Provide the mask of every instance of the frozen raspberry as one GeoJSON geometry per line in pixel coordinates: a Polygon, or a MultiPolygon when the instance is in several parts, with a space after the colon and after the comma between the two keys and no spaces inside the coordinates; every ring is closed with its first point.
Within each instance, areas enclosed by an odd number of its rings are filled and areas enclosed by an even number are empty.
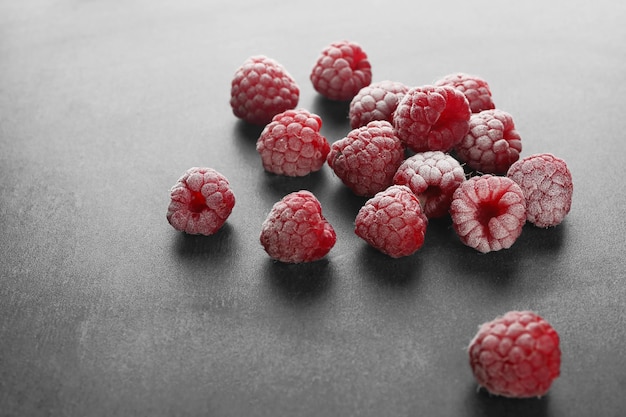
{"type": "Polygon", "coordinates": [[[438,87],[432,86],[412,87],[403,97],[393,115],[393,123],[399,137],[412,151],[421,152],[429,150],[438,150],[447,152],[457,145],[468,132],[471,112],[467,99],[459,90],[448,86],[438,87]]]}
{"type": "Polygon", "coordinates": [[[509,248],[514,243],[521,233],[526,219],[526,204],[522,190],[515,182],[506,177],[500,177],[487,174],[479,177],[473,177],[463,182],[454,193],[450,209],[454,229],[459,237],[462,243],[483,253],[509,248]]]}
{"type": "Polygon", "coordinates": [[[267,171],[277,174],[289,176],[303,176],[321,169],[330,150],[330,146],[326,138],[319,133],[322,123],[321,117],[302,109],[288,110],[275,116],[272,121],[265,127],[257,141],[256,148],[261,156],[263,166],[267,171]]]}
{"type": "Polygon", "coordinates": [[[349,109],[349,118],[352,129],[364,126],[371,121],[378,120],[385,120],[393,123],[393,114],[400,100],[410,88],[402,83],[387,80],[371,84],[362,88],[352,100],[349,109]]]}
{"type": "Polygon", "coordinates": [[[355,233],[373,247],[393,258],[405,257],[412,254],[423,246],[428,221],[421,208],[419,200],[408,187],[394,185],[378,193],[372,198],[367,201],[357,214],[355,222],[355,233]]]}
{"type": "Polygon", "coordinates": [[[516,398],[540,397],[546,394],[552,383],[560,374],[561,353],[559,345],[559,335],[551,325],[541,317],[531,311],[511,311],[504,315],[482,325],[469,346],[469,362],[477,382],[492,394],[516,398]]]}
{"type": "Polygon", "coordinates": [[[366,54],[358,44],[348,41],[335,42],[324,48],[310,75],[311,82],[317,92],[331,100],[344,101],[350,100],[358,93],[360,89],[370,84],[372,77],[371,66],[366,54]]]}
{"type": "Polygon", "coordinates": [[[505,174],[512,163],[518,160],[522,147],[521,138],[516,129],[511,115],[499,109],[492,109],[473,114],[470,119],[470,130],[455,148],[458,158],[465,162],[467,166],[482,173],[505,174]]]}
{"type": "Polygon", "coordinates": [[[440,151],[426,151],[412,156],[402,162],[393,179],[394,184],[401,185],[407,185],[416,195],[422,204],[425,215],[429,218],[435,218],[442,217],[448,214],[454,192],[465,179],[465,173],[459,162],[450,155],[440,151]]]}
{"type": "Polygon", "coordinates": [[[252,124],[264,125],[270,122],[273,116],[286,110],[295,108],[299,100],[299,88],[292,77],[281,64],[270,58],[263,56],[254,56],[247,59],[236,72],[231,84],[231,97],[230,102],[234,115],[252,124]]]}
{"type": "Polygon", "coordinates": [[[287,195],[281,200],[275,204],[263,224],[260,239],[262,245],[271,258],[286,263],[299,263],[315,261],[325,256],[336,243],[336,233],[330,224],[322,215],[321,205],[315,196],[310,191],[302,190],[287,195]]]}
{"type": "Polygon", "coordinates": [[[494,109],[495,106],[492,100],[492,94],[488,83],[482,78],[472,75],[461,73],[454,74],[450,74],[435,82],[435,86],[450,86],[459,89],[467,98],[472,112],[477,113],[483,110],[494,109]]]}
{"type": "Polygon", "coordinates": [[[547,153],[532,155],[516,162],[509,169],[507,176],[517,183],[521,188],[526,198],[527,212],[527,221],[539,227],[550,227],[560,224],[569,212],[571,207],[573,188],[572,176],[564,160],[547,153]]]}
{"type": "Polygon", "coordinates": [[[176,229],[191,234],[211,235],[217,232],[223,225],[231,213],[235,203],[235,198],[228,181],[223,175],[211,168],[192,167],[177,182],[171,190],[171,200],[166,216],[169,223],[176,229]]]}
{"type": "Polygon", "coordinates": [[[333,143],[327,159],[329,165],[335,173],[357,196],[372,196],[393,184],[393,176],[404,158],[404,146],[395,135],[393,127],[388,121],[372,121],[363,127],[350,131],[346,137],[333,143]]]}

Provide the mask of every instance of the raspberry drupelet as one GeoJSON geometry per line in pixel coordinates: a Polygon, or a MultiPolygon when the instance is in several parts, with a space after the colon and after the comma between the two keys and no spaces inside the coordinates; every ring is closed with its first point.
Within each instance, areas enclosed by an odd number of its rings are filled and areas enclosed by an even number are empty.
{"type": "Polygon", "coordinates": [[[421,248],[424,242],[428,221],[421,208],[420,202],[408,187],[393,185],[369,199],[357,214],[355,222],[355,233],[370,245],[385,254],[393,258],[398,258],[411,255],[421,248]]]}
{"type": "Polygon", "coordinates": [[[463,182],[454,193],[450,211],[454,229],[462,243],[483,253],[510,248],[520,235],[526,219],[526,202],[521,188],[513,181],[506,177],[500,177],[487,174],[479,177],[473,177],[463,182]]]}
{"type": "Polygon", "coordinates": [[[573,186],[572,175],[564,160],[548,153],[542,153],[529,156],[514,163],[509,169],[507,175],[520,186],[526,199],[527,211],[527,221],[538,227],[551,227],[560,224],[569,212],[572,204],[573,186]]]}
{"type": "Polygon", "coordinates": [[[346,40],[332,43],[323,49],[321,55],[316,62],[310,75],[310,79],[315,90],[322,95],[331,100],[342,101],[349,101],[358,93],[360,89],[370,84],[372,79],[371,65],[365,52],[357,43],[346,40]]]}
{"type": "Polygon", "coordinates": [[[465,173],[459,162],[449,154],[439,151],[428,151],[417,153],[403,161],[393,178],[394,184],[408,186],[416,195],[422,204],[425,215],[429,218],[439,218],[448,215],[453,193],[465,179],[465,173]]]}
{"type": "Polygon", "coordinates": [[[459,143],[467,133],[469,129],[469,121],[471,113],[468,101],[464,94],[455,88],[447,86],[437,87],[429,85],[411,88],[403,97],[396,109],[393,116],[393,124],[397,132],[398,137],[414,152],[421,152],[430,150],[449,151],[459,143]]]}
{"type": "Polygon", "coordinates": [[[371,84],[361,89],[350,103],[349,114],[350,123],[352,129],[367,125],[369,122],[377,120],[385,120],[391,123],[393,122],[393,114],[398,104],[404,95],[410,88],[403,83],[387,80],[371,84]]]}
{"type": "Polygon", "coordinates": [[[373,121],[363,127],[353,130],[344,138],[333,143],[327,158],[328,163],[335,173],[356,195],[370,197],[393,184],[393,176],[404,158],[404,146],[395,135],[393,127],[388,121],[373,121]]]}
{"type": "Polygon", "coordinates": [[[472,114],[469,124],[469,131],[455,148],[457,157],[464,162],[471,168],[482,173],[495,174],[500,175],[505,174],[511,165],[518,160],[522,149],[521,137],[515,127],[512,116],[506,112],[498,109],[494,109],[472,114]]]}
{"type": "Polygon", "coordinates": [[[262,225],[260,241],[265,250],[271,258],[286,263],[300,263],[316,261],[324,257],[336,243],[336,234],[330,223],[323,217],[321,204],[311,192],[302,190],[287,195],[273,206],[268,216],[262,225]]]}
{"type": "Polygon", "coordinates": [[[477,76],[463,73],[456,73],[447,75],[435,82],[434,86],[450,86],[458,89],[465,95],[468,100],[472,113],[477,113],[483,110],[494,109],[495,105],[492,99],[492,94],[488,83],[483,79],[477,76]]]}
{"type": "Polygon", "coordinates": [[[264,169],[275,174],[290,176],[303,176],[321,169],[330,150],[330,146],[326,138],[319,133],[323,122],[320,117],[303,109],[288,110],[275,116],[272,121],[265,127],[257,141],[256,148],[260,155],[264,169]]]}
{"type": "Polygon", "coordinates": [[[491,394],[514,398],[542,397],[546,394],[554,381],[560,374],[561,355],[559,335],[547,321],[532,311],[510,311],[504,315],[482,325],[469,345],[469,364],[479,385],[487,389],[491,394]]]}
{"type": "Polygon", "coordinates": [[[249,57],[237,70],[231,83],[231,93],[230,104],[235,116],[255,125],[264,125],[270,122],[274,116],[286,110],[295,108],[299,100],[299,88],[294,79],[280,63],[263,55],[249,57]]]}
{"type": "Polygon", "coordinates": [[[235,203],[235,198],[228,181],[223,175],[211,168],[193,167],[186,171],[173,187],[170,192],[171,198],[166,217],[169,223],[177,230],[192,234],[212,235],[222,227],[231,213],[235,203]]]}

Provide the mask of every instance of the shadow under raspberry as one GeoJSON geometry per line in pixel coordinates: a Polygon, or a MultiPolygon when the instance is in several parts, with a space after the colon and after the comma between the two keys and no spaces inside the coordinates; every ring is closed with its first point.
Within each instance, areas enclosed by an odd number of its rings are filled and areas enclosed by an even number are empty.
{"type": "Polygon", "coordinates": [[[263,176],[263,189],[269,192],[262,195],[269,200],[267,202],[273,204],[288,194],[294,192],[302,190],[307,190],[316,195],[325,188],[327,182],[327,175],[323,168],[319,171],[313,172],[305,176],[299,177],[292,177],[274,174],[266,171],[259,174],[263,176]]]}
{"type": "Polygon", "coordinates": [[[282,301],[294,305],[305,305],[321,299],[327,294],[332,283],[332,268],[330,267],[328,259],[324,258],[318,261],[298,264],[292,264],[284,263],[268,259],[263,269],[263,278],[269,285],[270,291],[278,298],[282,301]]]}
{"type": "Polygon", "coordinates": [[[537,227],[527,222],[524,226],[521,234],[518,238],[514,245],[524,246],[526,250],[539,254],[548,254],[553,255],[561,250],[564,242],[567,231],[567,219],[564,222],[556,226],[548,228],[543,228],[537,227]]]}
{"type": "Polygon", "coordinates": [[[549,414],[549,398],[550,394],[540,398],[528,398],[520,399],[497,396],[491,394],[483,388],[477,389],[477,384],[472,384],[468,392],[465,403],[470,416],[477,417],[502,417],[500,416],[515,417],[529,416],[538,417],[547,417],[549,414]]]}
{"type": "Polygon", "coordinates": [[[227,222],[214,234],[209,236],[199,235],[191,235],[183,232],[179,232],[174,241],[174,250],[177,256],[185,261],[210,262],[224,262],[236,253],[236,248],[235,233],[231,224],[227,222]]]}
{"type": "Polygon", "coordinates": [[[322,118],[322,125],[321,132],[327,139],[331,143],[346,136],[351,129],[349,118],[349,113],[350,101],[334,101],[318,94],[314,99],[311,111],[322,118]]]}
{"type": "Polygon", "coordinates": [[[420,273],[420,261],[419,250],[411,255],[399,258],[393,258],[383,253],[363,242],[363,246],[359,252],[359,263],[362,267],[358,274],[365,277],[369,282],[373,283],[379,288],[384,288],[404,292],[417,284],[420,273]]]}

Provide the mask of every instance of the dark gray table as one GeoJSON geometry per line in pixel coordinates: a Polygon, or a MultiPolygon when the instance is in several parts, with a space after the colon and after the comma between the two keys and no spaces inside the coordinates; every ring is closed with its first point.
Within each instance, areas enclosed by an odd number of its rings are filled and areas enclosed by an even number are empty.
{"type": "Polygon", "coordinates": [[[619,2],[443,2],[323,1],[308,3],[267,1],[245,6],[238,2],[168,1],[0,1],[0,416],[151,416],[406,415],[451,416],[620,416],[626,408],[626,357],[625,208],[626,5],[619,2]],[[575,178],[574,207],[562,225],[546,231],[528,226],[510,250],[483,255],[460,244],[446,219],[430,223],[424,248],[411,257],[394,261],[369,248],[353,234],[353,218],[364,200],[353,196],[325,165],[323,171],[298,180],[264,174],[254,145],[260,131],[235,119],[228,105],[230,82],[236,68],[250,55],[265,54],[284,64],[301,86],[300,105],[323,117],[323,132],[332,142],[347,134],[346,105],[317,97],[307,77],[322,47],[341,38],[359,41],[371,59],[375,81],[390,79],[413,85],[429,84],[444,75],[460,71],[480,75],[490,83],[496,105],[512,114],[523,139],[523,156],[549,151],[566,160],[575,178]],[[479,324],[512,309],[533,309],[550,321],[560,334],[563,353],[562,374],[545,398],[515,401],[478,393],[464,351],[479,324]],[[272,204],[288,192],[306,188],[316,193],[339,237],[327,259],[310,265],[288,266],[271,262],[258,242],[260,226],[272,204]],[[225,228],[213,237],[186,236],[173,230],[165,220],[170,188],[187,167],[209,165],[229,177],[238,202],[225,228]]]}

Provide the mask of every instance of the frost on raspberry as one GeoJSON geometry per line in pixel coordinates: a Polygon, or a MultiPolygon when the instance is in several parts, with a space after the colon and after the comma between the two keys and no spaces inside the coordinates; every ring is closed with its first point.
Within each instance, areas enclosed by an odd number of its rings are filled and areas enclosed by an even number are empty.
{"type": "Polygon", "coordinates": [[[421,202],[425,215],[429,218],[438,218],[448,215],[454,192],[465,179],[465,174],[463,168],[457,160],[448,154],[440,151],[428,151],[417,153],[403,161],[393,178],[394,184],[408,186],[421,202]]]}
{"type": "Polygon", "coordinates": [[[321,55],[316,62],[310,75],[310,79],[315,90],[322,95],[331,100],[344,101],[350,100],[358,93],[360,89],[370,84],[372,79],[371,65],[365,52],[357,43],[346,40],[332,43],[323,49],[321,55]]]}
{"type": "Polygon", "coordinates": [[[457,157],[466,163],[469,167],[482,173],[499,174],[505,174],[511,165],[518,160],[522,149],[521,137],[515,127],[512,116],[507,112],[497,109],[481,111],[480,113],[472,114],[469,124],[469,131],[455,149],[457,157]]]}
{"type": "Polygon", "coordinates": [[[260,155],[264,169],[275,174],[290,176],[303,176],[321,169],[330,150],[330,146],[326,138],[319,133],[323,122],[320,117],[303,109],[288,110],[275,116],[272,121],[265,127],[257,141],[256,148],[260,155]]]}
{"type": "Polygon", "coordinates": [[[393,185],[369,199],[357,214],[355,222],[355,233],[370,245],[385,254],[393,258],[398,258],[411,255],[421,248],[424,241],[428,220],[422,211],[419,200],[408,187],[393,185]]]}
{"type": "Polygon", "coordinates": [[[230,103],[235,116],[253,124],[264,125],[270,122],[274,116],[286,110],[295,108],[299,100],[299,88],[294,79],[281,64],[274,60],[265,56],[260,55],[248,58],[237,70],[231,83],[231,94],[230,103]]]}
{"type": "Polygon", "coordinates": [[[392,125],[386,121],[373,121],[363,127],[355,129],[348,133],[347,137],[333,143],[327,158],[328,163],[335,173],[356,195],[370,197],[393,184],[393,176],[404,158],[404,147],[402,143],[396,136],[392,125]]]}
{"type": "Polygon", "coordinates": [[[454,229],[459,237],[462,243],[483,253],[510,248],[521,234],[526,218],[526,202],[521,188],[513,181],[506,177],[500,177],[487,174],[479,177],[473,177],[463,182],[454,193],[450,209],[454,229]]]}
{"type": "Polygon", "coordinates": [[[477,382],[492,394],[514,398],[542,397],[546,394],[554,381],[560,374],[561,356],[559,335],[547,321],[532,311],[510,311],[504,315],[482,325],[471,342],[468,350],[470,366],[477,382]]]}
{"type": "Polygon", "coordinates": [[[317,198],[310,191],[302,190],[287,195],[274,205],[262,226],[260,241],[265,250],[271,258],[286,263],[299,263],[316,261],[324,257],[336,243],[336,234],[330,223],[323,217],[321,205],[317,198]]]}
{"type": "Polygon", "coordinates": [[[403,83],[387,80],[370,84],[360,89],[356,96],[351,100],[349,108],[349,117],[351,126],[353,129],[367,125],[370,121],[383,120],[393,123],[393,114],[398,104],[404,95],[410,88],[403,83]]]}
{"type": "Polygon", "coordinates": [[[447,86],[437,87],[428,85],[420,87],[413,87],[405,94],[395,110],[393,117],[393,124],[397,132],[398,137],[414,152],[421,152],[431,150],[436,150],[448,152],[460,142],[469,130],[469,122],[471,111],[466,96],[455,88],[447,86]]]}
{"type": "Polygon", "coordinates": [[[166,216],[168,221],[175,229],[191,234],[211,235],[217,232],[223,225],[231,213],[235,203],[235,198],[228,181],[223,175],[211,168],[194,167],[187,170],[184,174],[171,189],[171,199],[166,216]]]}
{"type": "Polygon", "coordinates": [[[468,100],[472,113],[477,113],[483,110],[494,109],[495,107],[492,97],[492,93],[488,84],[485,80],[477,76],[463,73],[456,73],[447,75],[435,82],[435,86],[450,86],[456,88],[464,94],[468,100]]]}
{"type": "Polygon", "coordinates": [[[569,212],[572,204],[573,188],[572,175],[564,160],[548,153],[542,153],[529,156],[514,163],[509,169],[507,176],[517,183],[521,188],[526,199],[528,221],[538,227],[551,227],[560,224],[569,212]]]}

